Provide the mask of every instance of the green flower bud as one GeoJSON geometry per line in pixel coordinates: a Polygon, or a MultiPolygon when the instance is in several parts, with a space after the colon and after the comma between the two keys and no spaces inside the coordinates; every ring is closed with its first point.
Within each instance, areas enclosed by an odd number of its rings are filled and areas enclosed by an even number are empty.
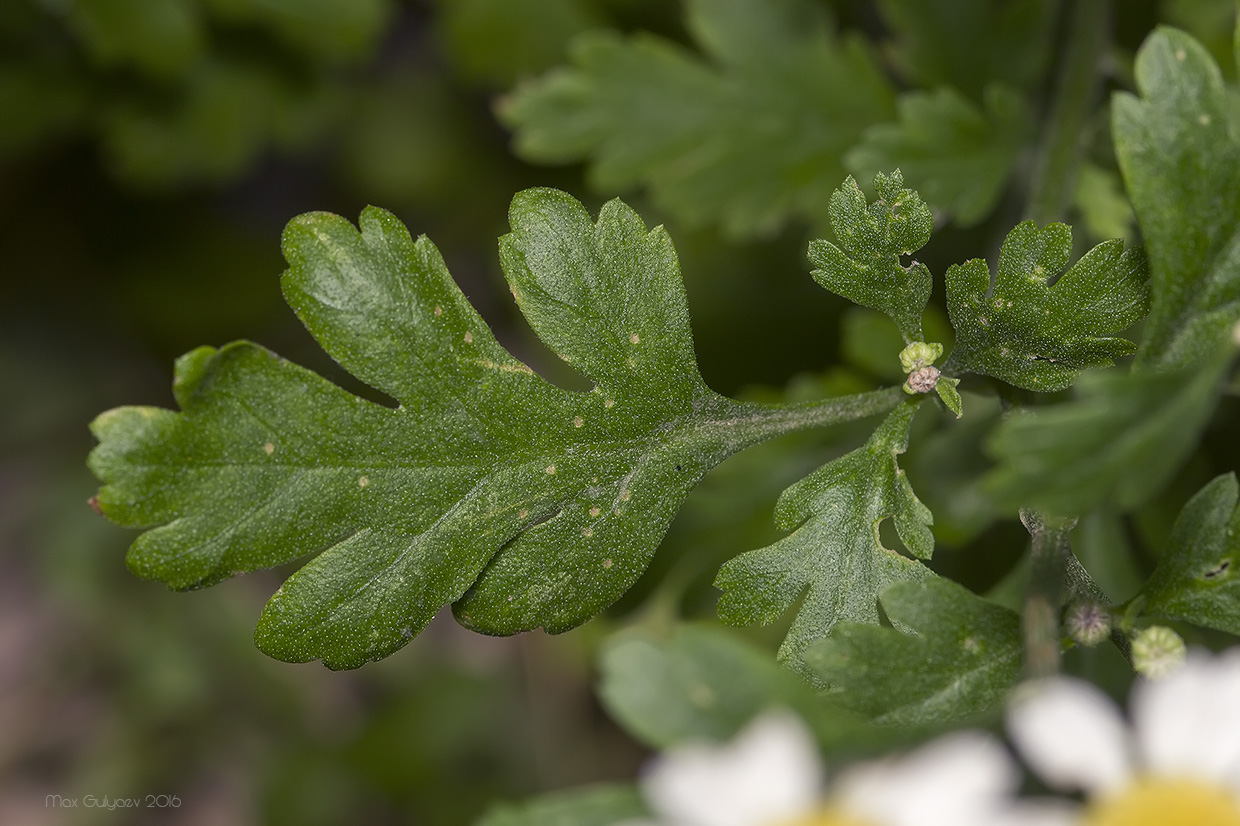
{"type": "Polygon", "coordinates": [[[1163,626],[1152,626],[1138,633],[1132,640],[1133,665],[1138,674],[1154,679],[1164,676],[1179,667],[1186,657],[1186,647],[1182,638],[1171,629],[1163,626]]]}
{"type": "Polygon", "coordinates": [[[934,363],[943,353],[943,345],[938,343],[915,342],[906,346],[899,356],[904,372],[911,373],[934,363]]]}

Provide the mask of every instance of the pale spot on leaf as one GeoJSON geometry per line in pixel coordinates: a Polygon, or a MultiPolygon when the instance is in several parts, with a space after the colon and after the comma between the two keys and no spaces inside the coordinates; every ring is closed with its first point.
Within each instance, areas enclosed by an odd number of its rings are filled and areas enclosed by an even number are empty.
{"type": "Polygon", "coordinates": [[[599,507],[592,507],[589,511],[590,517],[596,517],[600,515],[601,511],[599,507]]]}
{"type": "Polygon", "coordinates": [[[472,333],[466,332],[464,335],[464,342],[468,344],[473,342],[473,338],[472,333]]]}
{"type": "Polygon", "coordinates": [[[573,418],[573,425],[575,428],[579,428],[583,427],[584,423],[584,419],[579,416],[573,418]]]}
{"type": "Polygon", "coordinates": [[[549,475],[555,474],[556,470],[555,465],[550,465],[546,467],[545,472],[549,475]]]}
{"type": "Polygon", "coordinates": [[[522,364],[505,364],[497,363],[488,359],[478,359],[473,362],[484,368],[505,372],[520,373],[533,375],[533,371],[526,365],[522,364]]]}
{"type": "Polygon", "coordinates": [[[370,482],[367,476],[359,476],[357,483],[359,488],[364,488],[368,486],[370,482]]]}
{"type": "Polygon", "coordinates": [[[269,456],[274,453],[275,447],[273,443],[269,442],[264,444],[263,451],[269,456]]]}
{"type": "Polygon", "coordinates": [[[689,697],[692,703],[697,706],[703,708],[707,708],[713,706],[715,701],[715,695],[713,690],[707,685],[700,683],[696,683],[690,688],[689,697]]]}

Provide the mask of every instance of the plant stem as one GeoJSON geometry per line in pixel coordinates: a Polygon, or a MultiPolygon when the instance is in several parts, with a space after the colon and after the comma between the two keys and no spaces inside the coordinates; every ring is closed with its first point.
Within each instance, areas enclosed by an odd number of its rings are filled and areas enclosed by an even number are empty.
{"type": "Polygon", "coordinates": [[[886,389],[788,405],[740,403],[721,398],[722,405],[717,414],[688,428],[684,434],[710,435],[722,451],[717,461],[748,447],[787,433],[863,419],[890,411],[909,398],[899,386],[886,389]]]}
{"type": "Polygon", "coordinates": [[[1027,210],[1027,218],[1041,225],[1063,219],[1070,201],[1083,152],[1081,137],[1098,92],[1097,64],[1106,47],[1110,10],[1108,0],[1076,0],[1070,4],[1069,35],[1053,103],[1035,164],[1027,210]]]}
{"type": "Polygon", "coordinates": [[[903,402],[909,400],[910,396],[897,386],[869,392],[817,401],[801,403],[764,410],[764,428],[770,428],[772,434],[823,426],[859,419],[890,411],[903,402]]]}
{"type": "MultiPolygon", "coordinates": [[[[1105,48],[1110,14],[1108,0],[1077,0],[1070,4],[1069,35],[1052,105],[1035,165],[1025,217],[1041,225],[1062,219],[1067,211],[1084,148],[1081,139],[1098,90],[1097,64],[1105,48]]],[[[1032,537],[1031,570],[1022,615],[1026,678],[1030,679],[1058,674],[1061,663],[1061,612],[1068,587],[1082,587],[1083,583],[1075,580],[1069,585],[1070,560],[1075,562],[1067,537],[1076,520],[1054,519],[1031,509],[1021,509],[1020,518],[1032,537]]]]}
{"type": "Polygon", "coordinates": [[[1032,537],[1031,570],[1022,616],[1022,633],[1024,641],[1026,677],[1031,679],[1054,675],[1060,670],[1062,636],[1060,618],[1071,551],[1067,537],[1076,520],[1053,520],[1032,509],[1022,509],[1019,516],[1032,537]]]}

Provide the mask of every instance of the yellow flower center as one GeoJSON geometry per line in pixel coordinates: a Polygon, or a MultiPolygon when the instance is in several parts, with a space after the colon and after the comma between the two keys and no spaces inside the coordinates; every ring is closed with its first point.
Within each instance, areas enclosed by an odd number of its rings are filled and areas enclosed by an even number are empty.
{"type": "Polygon", "coordinates": [[[1086,811],[1082,826],[1240,826],[1240,803],[1235,794],[1223,788],[1194,780],[1147,779],[1136,782],[1119,794],[1094,801],[1086,811]]]}
{"type": "Polygon", "coordinates": [[[843,811],[831,805],[792,819],[778,821],[770,826],[877,826],[873,822],[843,811]]]}

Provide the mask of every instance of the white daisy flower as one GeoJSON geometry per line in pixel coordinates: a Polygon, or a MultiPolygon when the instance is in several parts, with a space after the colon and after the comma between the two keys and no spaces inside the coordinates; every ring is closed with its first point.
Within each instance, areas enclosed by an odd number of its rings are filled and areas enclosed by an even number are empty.
{"type": "Polygon", "coordinates": [[[1089,683],[1064,677],[1039,681],[1018,692],[1009,710],[1008,726],[1012,741],[1034,771],[1053,787],[1085,791],[1087,802],[1081,826],[1240,826],[1240,647],[1216,657],[1193,650],[1180,668],[1157,680],[1139,681],[1130,696],[1130,725],[1109,698],[1089,683]]]}
{"type": "Polygon", "coordinates": [[[941,738],[903,757],[859,765],[845,772],[826,789],[816,744],[799,719],[785,712],[761,716],[727,745],[687,745],[659,756],[641,782],[642,791],[658,822],[628,822],[623,826],[1061,826],[1072,821],[1063,806],[1018,804],[1010,797],[1020,783],[1020,773],[998,741],[980,732],[964,732],[941,738]]]}

